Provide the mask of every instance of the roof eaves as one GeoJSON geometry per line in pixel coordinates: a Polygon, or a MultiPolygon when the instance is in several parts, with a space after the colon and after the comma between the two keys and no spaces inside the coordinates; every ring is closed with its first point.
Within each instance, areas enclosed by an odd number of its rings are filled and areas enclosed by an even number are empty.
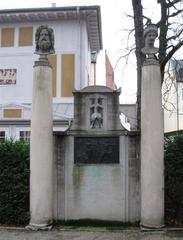
{"type": "MultiPolygon", "coordinates": [[[[102,34],[101,15],[100,6],[94,5],[90,6],[77,6],[57,7],[37,8],[28,8],[12,9],[8,9],[0,10],[0,17],[2,20],[2,22],[8,22],[15,21],[14,17],[15,18],[19,19],[18,18],[19,13],[21,16],[23,13],[25,18],[26,18],[26,14],[30,15],[33,14],[34,16],[33,20],[36,21],[38,20],[34,14],[44,13],[48,15],[51,13],[63,12],[67,12],[69,13],[70,11],[75,12],[78,14],[78,8],[80,12],[96,12],[96,16],[98,32],[98,43],[96,47],[94,42],[93,45],[93,50],[97,50],[97,52],[103,48],[102,43],[102,34]]],[[[23,21],[24,19],[20,16],[19,21],[23,21]]],[[[53,15],[53,19],[50,16],[50,20],[56,20],[55,19],[53,15]]],[[[33,19],[31,18],[30,18],[31,20],[33,19]]]]}

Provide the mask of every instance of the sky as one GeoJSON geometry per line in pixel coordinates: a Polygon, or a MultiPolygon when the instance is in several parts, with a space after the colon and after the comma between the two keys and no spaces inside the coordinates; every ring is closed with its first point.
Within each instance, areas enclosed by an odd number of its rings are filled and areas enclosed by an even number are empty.
{"type": "MultiPolygon", "coordinates": [[[[121,103],[135,103],[136,99],[136,74],[135,55],[133,54],[126,65],[126,59],[122,58],[118,63],[118,60],[119,58],[126,53],[125,48],[131,46],[132,42],[128,41],[128,30],[133,28],[133,20],[126,16],[125,14],[132,15],[131,1],[113,0],[38,0],[33,0],[29,1],[25,0],[7,0],[3,1],[0,1],[0,9],[6,9],[34,7],[51,7],[52,3],[56,3],[57,7],[63,6],[86,5],[101,5],[102,30],[103,46],[103,50],[99,52],[97,63],[97,84],[104,85],[105,83],[105,75],[104,54],[106,49],[109,58],[114,69],[115,82],[118,88],[121,87],[121,91],[120,100],[121,103]]],[[[144,8],[147,10],[150,17],[154,18],[155,22],[158,15],[158,11],[153,4],[157,4],[156,1],[148,0],[144,0],[144,8]]]]}

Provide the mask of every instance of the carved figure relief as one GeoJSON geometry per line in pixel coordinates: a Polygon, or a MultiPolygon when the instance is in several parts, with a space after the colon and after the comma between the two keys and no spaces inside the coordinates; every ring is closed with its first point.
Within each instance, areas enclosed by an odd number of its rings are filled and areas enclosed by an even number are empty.
{"type": "Polygon", "coordinates": [[[100,97],[96,98],[90,98],[90,127],[93,128],[101,128],[103,125],[103,99],[100,97]]]}

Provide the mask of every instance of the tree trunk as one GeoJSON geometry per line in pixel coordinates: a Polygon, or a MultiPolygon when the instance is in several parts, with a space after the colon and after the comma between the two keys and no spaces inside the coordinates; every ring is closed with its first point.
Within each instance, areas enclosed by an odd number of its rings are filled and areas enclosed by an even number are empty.
{"type": "Polygon", "coordinates": [[[132,4],[134,15],[134,20],[135,36],[136,52],[135,50],[137,65],[137,129],[140,129],[140,120],[141,102],[141,70],[143,62],[145,59],[144,55],[142,54],[141,50],[144,45],[143,32],[143,16],[141,0],[132,0],[132,4]]]}
{"type": "Polygon", "coordinates": [[[160,1],[161,9],[161,19],[159,23],[160,32],[159,37],[159,61],[161,69],[161,81],[163,84],[164,74],[165,66],[166,65],[162,64],[166,56],[167,42],[167,33],[168,29],[167,16],[167,7],[166,0],[162,0],[160,1]]]}

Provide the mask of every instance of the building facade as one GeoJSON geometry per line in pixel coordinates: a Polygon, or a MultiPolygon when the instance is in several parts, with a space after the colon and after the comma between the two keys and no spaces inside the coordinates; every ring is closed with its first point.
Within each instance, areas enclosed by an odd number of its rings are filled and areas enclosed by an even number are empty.
{"type": "Polygon", "coordinates": [[[30,134],[30,124],[32,93],[33,69],[34,62],[38,57],[35,53],[35,41],[34,37],[37,27],[41,25],[47,25],[54,29],[55,43],[55,54],[48,56],[52,66],[52,86],[53,104],[54,126],[54,131],[64,131],[68,128],[73,117],[73,95],[72,93],[74,89],[79,90],[84,87],[90,85],[91,73],[91,52],[99,52],[102,47],[101,20],[100,7],[96,6],[78,7],[55,7],[35,9],[0,10],[0,15],[0,139],[9,138],[18,139],[29,138],[30,134]]]}
{"type": "Polygon", "coordinates": [[[165,132],[169,132],[182,130],[183,128],[183,60],[172,60],[170,64],[168,72],[165,76],[165,80],[162,89],[163,100],[164,110],[164,128],[165,132]]]}

